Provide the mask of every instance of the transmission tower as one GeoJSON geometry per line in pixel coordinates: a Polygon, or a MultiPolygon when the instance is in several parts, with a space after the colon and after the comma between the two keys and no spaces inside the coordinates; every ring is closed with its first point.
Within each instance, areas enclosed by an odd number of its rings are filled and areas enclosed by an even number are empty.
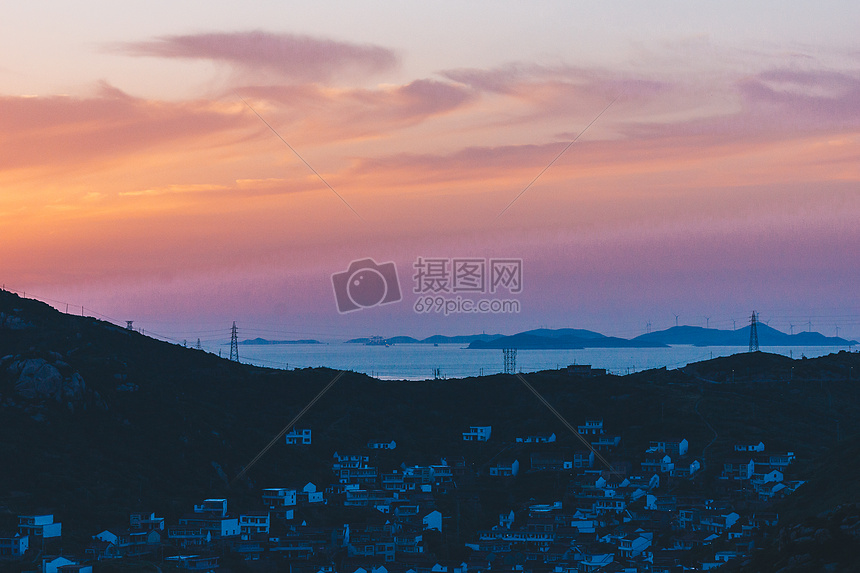
{"type": "Polygon", "coordinates": [[[231,333],[231,337],[230,360],[238,362],[239,361],[238,344],[238,335],[236,323],[234,320],[232,327],[231,333]]]}
{"type": "Polygon", "coordinates": [[[504,365],[504,373],[509,374],[514,374],[516,371],[516,359],[517,349],[503,349],[504,365]]]}
{"type": "Polygon", "coordinates": [[[759,352],[759,345],[757,331],[757,316],[755,311],[753,311],[750,321],[750,331],[749,352],[759,352]]]}

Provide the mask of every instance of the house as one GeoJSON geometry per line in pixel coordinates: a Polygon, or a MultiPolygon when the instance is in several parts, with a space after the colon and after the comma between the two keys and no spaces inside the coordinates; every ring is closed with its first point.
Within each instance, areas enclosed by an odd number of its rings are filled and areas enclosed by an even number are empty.
{"type": "Polygon", "coordinates": [[[611,497],[598,499],[594,505],[594,511],[600,515],[608,513],[614,513],[619,514],[625,511],[627,507],[626,501],[624,499],[611,497]]]}
{"type": "Polygon", "coordinates": [[[621,436],[608,436],[602,435],[595,440],[591,442],[593,448],[599,452],[603,451],[607,451],[611,450],[619,445],[621,440],[621,436]]]}
{"type": "Polygon", "coordinates": [[[31,537],[31,542],[40,539],[60,538],[62,534],[62,524],[53,520],[53,514],[37,514],[35,515],[22,515],[18,516],[19,522],[18,530],[21,535],[25,535],[31,537]]]}
{"type": "Polygon", "coordinates": [[[664,453],[676,458],[681,457],[686,455],[688,450],[688,442],[686,439],[682,439],[672,438],[674,439],[659,440],[650,442],[650,446],[646,451],[646,453],[664,453]]]}
{"type": "Polygon", "coordinates": [[[772,466],[783,470],[789,466],[795,459],[795,455],[794,452],[787,452],[783,453],[773,453],[765,456],[765,462],[772,466]]]}
{"type": "Polygon", "coordinates": [[[430,530],[428,529],[436,530],[440,532],[442,531],[442,514],[438,510],[434,510],[427,513],[421,518],[424,530],[430,530]]]}
{"type": "Polygon", "coordinates": [[[129,523],[131,528],[135,529],[156,530],[163,531],[165,528],[165,521],[163,517],[157,517],[153,511],[149,513],[134,513],[130,514],[129,523]]]}
{"type": "Polygon", "coordinates": [[[588,556],[587,558],[579,562],[578,571],[585,573],[590,573],[601,570],[611,564],[614,560],[614,553],[601,553],[588,556]]]}
{"type": "Polygon", "coordinates": [[[40,562],[39,571],[42,573],[58,573],[60,567],[67,565],[73,565],[77,564],[73,560],[60,556],[45,556],[40,559],[39,564],[40,562]]]}
{"type": "Polygon", "coordinates": [[[181,525],[177,526],[169,526],[167,532],[167,537],[174,544],[184,549],[208,545],[212,540],[212,535],[211,531],[201,526],[194,526],[181,525]]]}
{"type": "Polygon", "coordinates": [[[353,506],[386,507],[390,505],[396,498],[396,493],[389,490],[373,489],[366,490],[364,489],[358,489],[345,491],[346,495],[343,505],[347,507],[353,506]]]}
{"type": "Polygon", "coordinates": [[[165,561],[170,564],[181,570],[198,571],[208,571],[218,569],[220,558],[217,556],[212,556],[190,555],[186,556],[180,555],[167,557],[166,556],[165,561]]]}
{"type": "Polygon", "coordinates": [[[724,468],[722,474],[723,479],[747,480],[751,479],[755,468],[755,463],[753,457],[743,457],[729,458],[724,461],[724,468]]]}
{"type": "MultiPolygon", "coordinates": [[[[205,499],[202,504],[194,506],[194,513],[185,515],[179,519],[179,527],[175,531],[181,529],[187,532],[192,532],[199,530],[208,534],[212,540],[240,535],[239,519],[227,516],[227,500],[222,498],[205,499]]],[[[169,527],[168,536],[172,538],[169,527]]]]}
{"type": "Polygon", "coordinates": [[[736,523],[740,516],[736,512],[723,513],[711,511],[706,511],[700,517],[700,528],[704,530],[712,532],[717,535],[721,535],[736,523]]]}
{"type": "Polygon", "coordinates": [[[547,452],[540,451],[536,452],[531,452],[529,457],[530,461],[530,467],[532,471],[562,471],[565,467],[565,462],[564,455],[560,452],[547,452]]]}
{"type": "Polygon", "coordinates": [[[424,552],[423,535],[420,531],[410,529],[401,531],[396,534],[394,538],[396,554],[409,554],[413,555],[422,553],[424,552]]]}
{"type": "Polygon", "coordinates": [[[555,433],[544,433],[540,434],[528,435],[524,437],[520,437],[516,438],[516,443],[552,443],[556,441],[556,437],[555,433]]]}
{"type": "Polygon", "coordinates": [[[760,441],[756,444],[734,444],[734,452],[763,452],[765,449],[764,443],[760,441]]]}
{"type": "Polygon", "coordinates": [[[310,445],[312,442],[312,433],[311,429],[301,429],[293,428],[285,435],[286,445],[310,445]]]}
{"type": "Polygon", "coordinates": [[[680,478],[689,478],[702,468],[699,460],[694,460],[690,463],[682,462],[676,462],[674,469],[670,471],[670,476],[680,478]]]}
{"type": "Polygon", "coordinates": [[[92,573],[92,565],[74,564],[65,564],[67,565],[62,565],[57,568],[58,573],[92,573]]]}
{"type": "Polygon", "coordinates": [[[19,558],[25,554],[29,547],[29,536],[18,533],[0,534],[0,560],[9,559],[15,559],[19,558]]]}
{"type": "Polygon", "coordinates": [[[519,462],[514,459],[512,460],[509,459],[505,460],[500,460],[490,467],[489,472],[490,476],[510,477],[514,477],[517,475],[519,468],[519,462]]]}
{"type": "Polygon", "coordinates": [[[464,441],[488,441],[491,435],[492,427],[490,426],[470,426],[469,432],[463,432],[462,435],[464,441]]]}
{"type": "Polygon", "coordinates": [[[630,534],[620,539],[618,543],[618,551],[621,556],[627,559],[631,559],[639,555],[651,546],[651,539],[640,534],[630,534]]]}
{"type": "Polygon", "coordinates": [[[308,482],[301,491],[297,493],[297,498],[300,503],[307,504],[325,503],[325,500],[323,496],[323,492],[317,490],[316,486],[312,482],[308,482]]]}
{"type": "Polygon", "coordinates": [[[438,485],[453,482],[453,471],[451,467],[444,463],[439,465],[431,465],[430,467],[433,483],[438,485]]]}
{"type": "Polygon", "coordinates": [[[371,441],[367,443],[367,448],[372,449],[392,450],[396,448],[396,441],[392,440],[388,442],[384,441],[371,441]]]}
{"type": "Polygon", "coordinates": [[[115,528],[105,530],[93,536],[93,540],[108,544],[100,547],[97,552],[93,552],[98,559],[104,558],[137,557],[153,553],[161,541],[161,531],[156,529],[147,530],[138,528],[130,529],[115,528]]]}
{"type": "Polygon", "coordinates": [[[194,506],[194,513],[215,515],[223,517],[227,515],[227,500],[223,498],[212,498],[204,500],[202,504],[194,506]]]}
{"type": "Polygon", "coordinates": [[[652,453],[645,458],[641,463],[642,472],[648,474],[653,472],[666,473],[670,472],[675,468],[670,455],[657,453],[655,454],[652,453]]]}
{"type": "Polygon", "coordinates": [[[600,435],[604,433],[603,423],[603,419],[592,419],[590,420],[586,420],[585,424],[577,427],[577,430],[580,435],[587,436],[600,435]]]}
{"type": "Polygon", "coordinates": [[[589,468],[593,467],[595,458],[594,450],[578,450],[573,453],[572,467],[577,469],[584,468],[589,468]]]}
{"type": "Polygon", "coordinates": [[[784,477],[783,472],[768,465],[764,464],[756,464],[754,467],[754,472],[752,476],[751,481],[754,487],[774,482],[782,482],[784,477]]]}
{"type": "Polygon", "coordinates": [[[378,471],[376,467],[369,466],[355,468],[351,467],[344,467],[339,470],[339,482],[342,484],[355,484],[376,483],[378,471]]]}
{"type": "Polygon", "coordinates": [[[335,461],[332,466],[333,473],[338,473],[341,468],[356,468],[367,467],[369,461],[369,457],[365,455],[347,454],[340,455],[337,451],[333,455],[335,461]]]}
{"type": "Polygon", "coordinates": [[[589,365],[580,365],[575,364],[567,366],[567,374],[575,376],[592,377],[601,375],[605,375],[606,371],[605,369],[597,369],[593,368],[589,365]]]}
{"type": "Polygon", "coordinates": [[[245,539],[249,539],[251,536],[259,534],[268,534],[270,527],[270,515],[268,511],[252,511],[240,513],[239,518],[240,535],[245,539]]]}
{"type": "Polygon", "coordinates": [[[262,500],[264,506],[271,510],[278,510],[289,507],[295,506],[297,502],[297,493],[295,489],[283,488],[264,488],[262,491],[262,500]]]}
{"type": "Polygon", "coordinates": [[[390,472],[382,472],[380,475],[381,484],[383,489],[392,491],[405,492],[407,489],[404,478],[404,474],[395,469],[390,472]]]}

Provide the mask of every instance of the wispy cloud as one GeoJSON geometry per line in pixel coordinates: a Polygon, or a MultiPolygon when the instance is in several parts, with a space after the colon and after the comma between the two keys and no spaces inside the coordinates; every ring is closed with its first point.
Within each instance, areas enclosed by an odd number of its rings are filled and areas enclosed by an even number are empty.
{"type": "Polygon", "coordinates": [[[169,142],[188,140],[203,141],[214,134],[244,127],[244,119],[218,102],[196,101],[175,103],[138,99],[104,83],[95,96],[85,98],[60,96],[40,97],[0,97],[0,170],[22,168],[45,165],[60,169],[90,165],[95,161],[124,156],[169,142]]]}
{"type": "Polygon", "coordinates": [[[224,62],[243,70],[261,71],[276,74],[281,79],[303,82],[326,82],[341,74],[351,75],[356,74],[373,75],[392,70],[398,65],[398,58],[392,50],[374,45],[350,43],[295,34],[276,34],[258,30],[231,33],[221,32],[165,36],[152,40],[114,44],[106,49],[134,56],[143,56],[176,59],[192,59],[224,62]]]}
{"type": "Polygon", "coordinates": [[[460,109],[474,101],[474,91],[460,85],[421,78],[405,85],[385,86],[374,89],[339,89],[325,88],[315,85],[287,86],[250,86],[238,89],[242,95],[269,102],[267,113],[294,132],[299,131],[301,140],[316,142],[331,142],[339,140],[391,135],[394,131],[420,123],[436,116],[447,114],[460,109]]]}

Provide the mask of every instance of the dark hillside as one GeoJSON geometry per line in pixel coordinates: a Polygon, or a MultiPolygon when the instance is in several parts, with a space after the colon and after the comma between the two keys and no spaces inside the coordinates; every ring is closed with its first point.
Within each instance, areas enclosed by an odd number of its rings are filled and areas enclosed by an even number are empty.
{"type": "MultiPolygon", "coordinates": [[[[440,457],[464,456],[471,467],[484,471],[499,454],[528,460],[528,451],[513,438],[531,432],[556,432],[560,445],[578,448],[578,442],[514,376],[416,382],[386,382],[347,372],[298,424],[314,430],[313,446],[287,448],[281,440],[237,483],[229,482],[337,373],[327,369],[280,371],[233,363],[204,352],[161,342],[95,319],[65,315],[44,304],[0,291],[0,461],[0,518],[49,507],[63,520],[65,530],[87,537],[100,527],[125,521],[130,510],[149,507],[171,519],[205,497],[226,496],[238,507],[255,507],[261,487],[299,487],[311,480],[322,488],[332,482],[331,457],[334,451],[360,451],[369,439],[396,439],[396,455],[380,455],[379,466],[438,462],[440,457]],[[493,425],[493,439],[487,443],[463,443],[460,433],[472,425],[493,425]]],[[[622,377],[579,378],[558,370],[525,375],[528,380],[574,426],[594,417],[602,418],[608,433],[623,437],[615,458],[640,459],[651,438],[662,436],[688,438],[691,455],[698,459],[717,433],[704,455],[706,477],[720,470],[710,462],[731,451],[733,443],[764,440],[772,450],[793,450],[812,476],[823,456],[837,456],[843,444],[836,437],[860,433],[860,389],[853,378],[860,370],[860,354],[845,352],[813,360],[792,360],[764,353],[738,355],[692,365],[684,370],[653,370],[622,377]]],[[[459,548],[471,528],[485,527],[513,503],[548,502],[562,495],[565,483],[530,475],[508,485],[465,483],[457,501],[470,508],[469,520],[464,518],[459,548]]],[[[854,491],[837,485],[857,475],[843,472],[834,476],[830,495],[808,502],[809,511],[825,511],[854,491]]]]}

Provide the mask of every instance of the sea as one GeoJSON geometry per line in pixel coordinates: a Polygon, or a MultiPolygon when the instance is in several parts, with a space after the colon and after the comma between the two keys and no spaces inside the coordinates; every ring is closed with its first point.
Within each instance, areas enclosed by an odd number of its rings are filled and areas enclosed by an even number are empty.
{"type": "MultiPolygon", "coordinates": [[[[413,381],[440,378],[462,378],[501,373],[505,367],[502,350],[468,349],[466,344],[397,344],[389,346],[375,346],[353,343],[333,342],[316,344],[239,345],[239,358],[241,362],[277,369],[296,369],[312,367],[322,367],[363,373],[380,379],[413,381]]],[[[670,369],[680,368],[690,363],[746,352],[749,347],[729,346],[700,347],[687,345],[676,345],[663,348],[594,348],[567,350],[519,349],[516,355],[516,370],[524,373],[562,368],[574,364],[587,364],[619,375],[663,367],[670,369]]],[[[845,346],[781,346],[777,347],[761,347],[762,351],[798,358],[812,358],[846,350],[856,350],[845,346]]],[[[229,345],[221,353],[229,355],[229,345]]]]}

